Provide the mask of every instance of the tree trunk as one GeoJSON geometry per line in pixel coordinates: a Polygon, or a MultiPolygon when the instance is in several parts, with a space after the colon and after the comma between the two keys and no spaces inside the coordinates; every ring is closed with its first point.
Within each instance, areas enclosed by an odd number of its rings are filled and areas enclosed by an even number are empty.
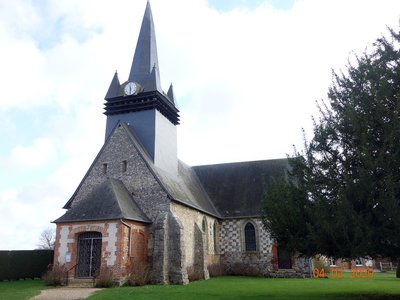
{"type": "Polygon", "coordinates": [[[399,260],[398,258],[397,263],[396,278],[400,278],[400,258],[399,260]]]}

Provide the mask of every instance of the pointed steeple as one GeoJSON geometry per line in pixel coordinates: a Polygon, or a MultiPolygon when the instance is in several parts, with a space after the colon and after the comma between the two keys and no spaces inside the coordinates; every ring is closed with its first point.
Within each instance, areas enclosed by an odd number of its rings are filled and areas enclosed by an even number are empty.
{"type": "Polygon", "coordinates": [[[133,125],[133,115],[137,112],[141,112],[154,109],[158,111],[174,125],[179,125],[179,111],[175,105],[176,101],[171,86],[167,95],[161,88],[160,74],[156,43],[155,31],[152,13],[149,1],[148,0],[146,7],[141,26],[140,32],[138,38],[129,76],[127,81],[120,83],[117,73],[115,74],[105,98],[105,115],[109,116],[107,120],[106,137],[110,134],[117,121],[123,119],[133,125]]]}
{"type": "Polygon", "coordinates": [[[148,82],[148,88],[153,91],[156,90],[161,92],[162,90],[160,83],[160,81],[159,68],[154,65],[150,74],[148,82]]]}
{"type": "Polygon", "coordinates": [[[128,80],[130,81],[139,83],[145,92],[155,90],[162,92],[161,87],[160,80],[158,59],[156,41],[154,26],[150,2],[148,1],[144,15],[136,47],[131,69],[128,80]]]}
{"type": "Polygon", "coordinates": [[[105,136],[106,140],[120,122],[126,122],[138,138],[144,148],[152,159],[155,166],[172,174],[176,173],[178,168],[177,149],[177,138],[176,127],[179,123],[179,111],[176,106],[172,85],[169,89],[168,93],[164,93],[161,87],[159,65],[157,52],[155,32],[150,4],[148,1],[142,23],[128,80],[120,84],[117,73],[115,74],[107,93],[104,113],[107,117],[106,132],[105,136]]]}
{"type": "Polygon", "coordinates": [[[175,100],[175,96],[173,91],[173,87],[172,83],[171,83],[167,93],[167,95],[170,101],[176,106],[175,100]]]}
{"type": "Polygon", "coordinates": [[[105,100],[111,99],[112,98],[118,96],[119,91],[120,87],[120,82],[119,80],[117,70],[114,75],[108,90],[106,96],[105,95],[105,100]]]}

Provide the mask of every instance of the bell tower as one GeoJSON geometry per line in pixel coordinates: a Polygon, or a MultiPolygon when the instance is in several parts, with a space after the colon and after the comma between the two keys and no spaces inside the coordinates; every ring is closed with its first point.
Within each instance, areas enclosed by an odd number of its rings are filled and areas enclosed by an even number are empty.
{"type": "Polygon", "coordinates": [[[171,173],[177,173],[177,136],[176,127],[179,123],[179,111],[176,107],[172,85],[171,84],[167,93],[163,92],[161,86],[155,32],[150,2],[147,2],[129,76],[127,81],[120,83],[117,72],[115,73],[105,97],[105,113],[107,117],[105,138],[107,139],[116,125],[120,121],[126,122],[134,132],[152,159],[155,166],[171,173]]]}

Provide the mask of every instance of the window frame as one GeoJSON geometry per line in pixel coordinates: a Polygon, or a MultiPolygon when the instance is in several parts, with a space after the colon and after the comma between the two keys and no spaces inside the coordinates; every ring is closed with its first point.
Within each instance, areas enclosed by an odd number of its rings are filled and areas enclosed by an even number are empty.
{"type": "Polygon", "coordinates": [[[242,234],[242,252],[249,253],[254,253],[259,251],[259,230],[257,224],[252,220],[245,220],[242,224],[242,230],[241,228],[242,234]],[[246,236],[246,227],[248,224],[252,225],[254,229],[254,251],[253,249],[249,249],[248,251],[246,236]]]}
{"type": "Polygon", "coordinates": [[[218,254],[219,252],[219,248],[218,231],[217,223],[214,219],[213,228],[213,242],[214,250],[214,254],[218,254]]]}

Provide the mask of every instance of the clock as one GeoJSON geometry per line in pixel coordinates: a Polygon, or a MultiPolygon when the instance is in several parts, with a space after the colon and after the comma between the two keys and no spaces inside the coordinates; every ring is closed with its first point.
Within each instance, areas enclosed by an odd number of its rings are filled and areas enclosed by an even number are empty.
{"type": "Polygon", "coordinates": [[[138,85],[134,82],[129,82],[125,85],[124,90],[125,95],[132,95],[136,93],[138,89],[138,85]]]}

